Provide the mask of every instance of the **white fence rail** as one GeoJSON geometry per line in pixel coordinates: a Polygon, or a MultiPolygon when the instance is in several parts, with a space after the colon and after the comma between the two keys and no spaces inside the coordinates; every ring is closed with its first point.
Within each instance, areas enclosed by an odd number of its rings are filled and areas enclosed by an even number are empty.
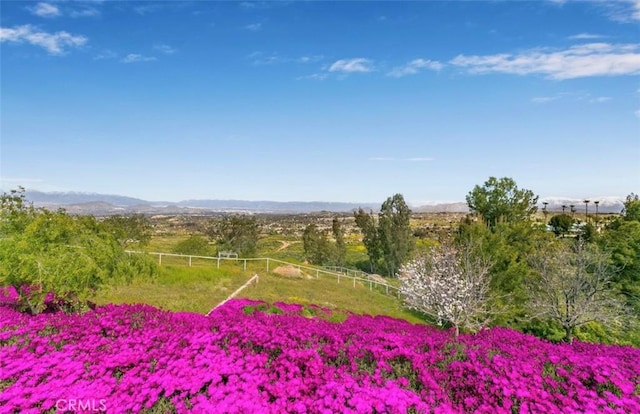
{"type": "Polygon", "coordinates": [[[163,257],[181,257],[187,260],[188,266],[192,266],[194,259],[210,260],[216,263],[218,269],[221,262],[242,262],[243,270],[246,271],[248,262],[265,262],[265,269],[268,273],[273,265],[281,265],[290,266],[298,269],[316,277],[325,276],[336,278],[338,283],[345,281],[351,282],[355,289],[356,283],[359,282],[369,286],[369,290],[377,289],[381,289],[387,294],[398,296],[398,288],[382,282],[372,279],[368,274],[358,271],[353,271],[349,273],[338,270],[333,270],[296,264],[272,258],[241,258],[188,255],[173,253],[131,251],[127,253],[146,254],[157,256],[159,265],[162,265],[163,257]]]}

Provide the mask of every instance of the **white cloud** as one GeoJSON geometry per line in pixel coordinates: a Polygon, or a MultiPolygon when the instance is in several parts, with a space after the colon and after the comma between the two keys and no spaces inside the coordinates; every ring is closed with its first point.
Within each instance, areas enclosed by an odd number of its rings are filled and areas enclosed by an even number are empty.
{"type": "Polygon", "coordinates": [[[419,73],[421,69],[427,69],[437,71],[441,70],[443,68],[443,64],[437,61],[434,61],[422,59],[416,59],[402,66],[396,67],[386,75],[394,77],[401,77],[415,74],[419,73]]]}
{"type": "Polygon", "coordinates": [[[61,15],[59,8],[55,5],[49,3],[41,2],[36,4],[36,6],[29,8],[32,13],[40,17],[49,18],[56,17],[61,15]]]}
{"type": "Polygon", "coordinates": [[[356,58],[352,59],[345,59],[339,60],[333,63],[329,68],[329,72],[363,73],[370,72],[373,70],[373,63],[371,60],[364,58],[356,58]]]}
{"type": "Polygon", "coordinates": [[[418,157],[404,158],[400,159],[392,157],[371,157],[367,160],[372,161],[396,161],[415,162],[419,162],[434,161],[435,159],[431,157],[418,157]]]}
{"type": "Polygon", "coordinates": [[[611,101],[612,99],[611,97],[601,96],[599,97],[589,99],[588,103],[603,103],[611,101]]]}
{"type": "Polygon", "coordinates": [[[631,23],[640,21],[640,0],[621,0],[615,1],[606,0],[596,2],[603,7],[610,18],[613,20],[625,23],[631,23]]]}
{"type": "Polygon", "coordinates": [[[177,50],[174,48],[168,45],[164,44],[157,44],[153,46],[153,49],[167,55],[174,54],[177,50]]]}
{"type": "Polygon", "coordinates": [[[0,182],[9,183],[39,183],[44,182],[44,179],[36,178],[25,178],[7,177],[4,176],[0,177],[0,182]]]}
{"type": "Polygon", "coordinates": [[[308,56],[303,56],[297,59],[298,64],[299,63],[313,63],[321,61],[324,57],[325,56],[319,55],[310,55],[308,56]]]}
{"type": "Polygon", "coordinates": [[[114,59],[118,57],[117,53],[114,52],[110,50],[103,50],[102,52],[94,57],[94,60],[107,60],[114,59]]]}
{"type": "Polygon", "coordinates": [[[70,16],[74,18],[88,17],[92,17],[99,16],[101,12],[97,9],[93,7],[84,7],[84,8],[76,10],[71,10],[69,13],[70,16]]]}
{"type": "Polygon", "coordinates": [[[596,34],[584,33],[578,33],[580,34],[573,35],[568,37],[568,39],[575,40],[581,40],[598,39],[603,38],[606,36],[596,34]]]}
{"type": "Polygon", "coordinates": [[[561,98],[561,96],[557,95],[556,96],[536,97],[532,98],[531,101],[531,102],[541,104],[551,102],[557,100],[561,98]]]}
{"type": "Polygon", "coordinates": [[[415,162],[421,162],[430,161],[434,161],[435,159],[431,157],[414,157],[412,158],[407,158],[406,161],[415,162]]]}
{"type": "Polygon", "coordinates": [[[40,31],[31,25],[23,25],[12,28],[0,28],[0,42],[6,42],[21,43],[26,42],[32,45],[44,48],[49,54],[56,55],[62,55],[68,47],[80,47],[86,44],[88,40],[85,36],[68,34],[70,33],[63,31],[53,33],[49,33],[40,31]]]}
{"type": "Polygon", "coordinates": [[[558,80],[597,76],[632,75],[640,73],[640,53],[636,52],[640,45],[630,44],[589,43],[573,46],[568,49],[557,51],[551,51],[547,49],[534,49],[517,54],[502,54],[479,56],[470,56],[460,55],[450,61],[451,64],[465,68],[471,73],[477,74],[494,73],[502,73],[522,75],[535,74],[543,74],[548,78],[558,80]]]}
{"type": "Polygon", "coordinates": [[[130,54],[129,54],[124,58],[122,60],[123,63],[131,63],[144,62],[155,61],[158,59],[155,57],[149,57],[138,54],[134,54],[132,53],[130,54]]]}
{"type": "Polygon", "coordinates": [[[262,30],[262,23],[253,23],[255,24],[251,24],[244,26],[245,29],[256,32],[262,30]]]}
{"type": "Polygon", "coordinates": [[[325,73],[316,73],[314,74],[297,77],[296,80],[305,80],[307,79],[312,80],[316,80],[320,81],[324,80],[328,78],[328,75],[325,73]]]}

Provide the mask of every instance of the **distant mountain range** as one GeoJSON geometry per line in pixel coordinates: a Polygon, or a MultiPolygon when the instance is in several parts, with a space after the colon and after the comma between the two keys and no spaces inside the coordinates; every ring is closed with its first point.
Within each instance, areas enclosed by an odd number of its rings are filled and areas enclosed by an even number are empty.
{"type": "MultiPolygon", "coordinates": [[[[80,214],[106,215],[139,213],[146,214],[206,214],[235,212],[255,214],[259,213],[288,214],[322,212],[351,212],[361,208],[377,212],[381,205],[372,203],[323,202],[291,202],[228,200],[188,200],[177,202],[149,201],[126,196],[77,192],[45,192],[30,190],[25,193],[26,198],[37,206],[52,208],[64,208],[71,213],[80,214]]],[[[464,201],[455,203],[441,203],[412,206],[412,211],[428,213],[466,213],[469,209],[464,201]]],[[[578,212],[583,212],[585,207],[584,200],[558,197],[547,197],[539,199],[539,209],[546,201],[548,210],[553,212],[562,211],[562,205],[566,206],[566,212],[570,211],[570,205],[574,205],[578,212]]],[[[594,200],[599,200],[598,210],[602,213],[620,213],[624,207],[622,197],[601,197],[592,199],[588,206],[590,214],[595,212],[594,200]]]]}

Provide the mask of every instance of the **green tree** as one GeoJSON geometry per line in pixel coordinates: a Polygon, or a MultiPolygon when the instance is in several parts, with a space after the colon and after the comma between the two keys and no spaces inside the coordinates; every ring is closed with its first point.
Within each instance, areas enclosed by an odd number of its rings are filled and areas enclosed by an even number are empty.
{"type": "Polygon", "coordinates": [[[190,237],[179,242],[174,246],[173,251],[175,253],[183,254],[188,255],[194,255],[207,256],[211,254],[210,247],[207,239],[199,235],[191,235],[190,237]]]}
{"type": "Polygon", "coordinates": [[[307,225],[303,234],[303,247],[305,259],[310,263],[316,265],[324,265],[328,264],[332,256],[332,247],[325,234],[321,232],[315,224],[312,223],[307,225]]]}
{"type": "Polygon", "coordinates": [[[383,255],[383,259],[386,270],[388,276],[395,276],[401,265],[409,259],[415,245],[415,240],[410,225],[411,210],[410,210],[401,194],[397,194],[388,198],[382,205],[379,215],[379,227],[378,232],[383,255]]]}
{"type": "Polygon", "coordinates": [[[107,232],[111,233],[118,241],[122,247],[143,247],[147,245],[151,239],[152,224],[144,214],[134,214],[129,216],[117,215],[107,217],[101,222],[107,232]]]}
{"type": "Polygon", "coordinates": [[[558,236],[566,235],[569,231],[574,223],[574,219],[570,216],[566,214],[561,214],[553,216],[549,221],[549,225],[552,227],[552,231],[558,236]]]}
{"type": "Polygon", "coordinates": [[[218,251],[232,251],[241,256],[247,257],[255,254],[260,230],[256,218],[252,216],[242,215],[226,215],[219,220],[211,222],[207,232],[209,236],[217,241],[218,251]]]}
{"type": "Polygon", "coordinates": [[[369,271],[374,273],[378,270],[382,256],[382,250],[376,220],[372,212],[368,213],[361,208],[359,208],[354,214],[355,221],[363,236],[363,243],[366,249],[369,260],[369,271]]]}
{"type": "Polygon", "coordinates": [[[536,204],[538,199],[531,190],[519,189],[513,179],[506,177],[498,179],[494,177],[490,177],[482,187],[477,185],[474,188],[466,197],[466,201],[471,212],[475,213],[482,217],[486,224],[492,228],[501,222],[512,223],[525,220],[528,221],[537,210],[536,204]]]}
{"type": "Polygon", "coordinates": [[[400,266],[409,259],[415,245],[415,239],[410,226],[411,211],[405,202],[402,194],[396,194],[388,199],[382,204],[377,220],[372,213],[366,213],[361,207],[355,214],[355,221],[363,236],[363,240],[369,259],[371,273],[382,269],[389,276],[395,276],[400,266]]]}
{"type": "Polygon", "coordinates": [[[347,249],[346,244],[344,237],[344,230],[340,220],[335,216],[332,221],[332,232],[335,242],[335,252],[333,260],[337,266],[344,266],[345,262],[347,249]]]}
{"type": "Polygon", "coordinates": [[[56,298],[66,301],[68,306],[75,309],[83,306],[90,295],[104,284],[114,281],[127,281],[139,274],[153,274],[155,268],[145,256],[128,255],[113,236],[102,228],[92,216],[77,217],[69,215],[63,209],[54,212],[41,208],[37,209],[24,200],[24,192],[20,190],[0,196],[0,286],[14,286],[19,292],[18,307],[35,315],[45,310],[47,294],[54,294],[56,298]]]}
{"type": "Polygon", "coordinates": [[[623,220],[628,221],[636,221],[640,222],[640,196],[636,194],[632,193],[626,197],[624,204],[623,216],[623,220]]]}

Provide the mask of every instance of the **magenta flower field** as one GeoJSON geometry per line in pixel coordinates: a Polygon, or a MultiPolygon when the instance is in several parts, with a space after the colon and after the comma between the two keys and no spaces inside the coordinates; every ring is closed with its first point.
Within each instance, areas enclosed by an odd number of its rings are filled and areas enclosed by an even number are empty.
{"type": "Polygon", "coordinates": [[[281,304],[273,306],[246,300],[232,300],[208,316],[186,313],[173,313],[142,305],[107,305],[81,315],[58,312],[31,316],[19,313],[7,306],[0,306],[0,413],[85,412],[132,413],[146,412],[241,413],[456,413],[461,412],[508,413],[640,413],[640,349],[580,343],[556,345],[508,329],[494,328],[472,335],[461,335],[456,342],[451,332],[386,317],[351,315],[342,323],[331,322],[329,311],[311,308],[319,317],[309,317],[310,308],[281,304]]]}

